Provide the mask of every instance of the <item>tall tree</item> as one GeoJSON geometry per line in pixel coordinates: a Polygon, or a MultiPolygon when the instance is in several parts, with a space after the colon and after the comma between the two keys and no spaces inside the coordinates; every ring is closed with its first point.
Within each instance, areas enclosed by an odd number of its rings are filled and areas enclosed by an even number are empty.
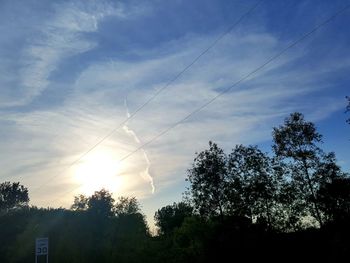
{"type": "Polygon", "coordinates": [[[228,160],[228,177],[229,185],[227,188],[228,203],[229,209],[234,215],[246,216],[254,220],[258,220],[266,222],[267,226],[271,228],[275,219],[274,215],[275,211],[276,195],[278,188],[278,181],[272,168],[272,160],[255,146],[249,146],[237,145],[230,154],[228,160]]]}
{"type": "Polygon", "coordinates": [[[9,183],[11,182],[5,182],[0,184],[0,211],[5,212],[6,212],[11,209],[20,208],[24,206],[28,205],[29,199],[28,193],[28,189],[22,185],[21,186],[19,182],[9,183]]]}
{"type": "Polygon", "coordinates": [[[214,143],[210,141],[209,144],[209,149],[203,151],[197,154],[193,164],[192,168],[188,170],[188,175],[187,179],[190,183],[189,191],[194,207],[199,213],[201,215],[205,217],[214,216],[219,216],[222,221],[224,214],[225,195],[226,179],[226,156],[221,148],[220,148],[214,143]]]}
{"type": "Polygon", "coordinates": [[[173,205],[170,205],[163,207],[156,212],[154,217],[155,221],[155,225],[159,228],[159,232],[162,234],[168,234],[172,233],[175,229],[181,226],[185,219],[186,218],[192,216],[193,212],[193,208],[189,205],[184,202],[180,202],[178,203],[173,203],[173,205]]]}
{"type": "Polygon", "coordinates": [[[101,191],[95,191],[95,193],[89,198],[87,203],[88,207],[87,211],[90,212],[95,215],[105,217],[109,217],[113,215],[114,214],[113,210],[114,204],[114,199],[112,198],[112,194],[108,191],[104,189],[99,190],[101,191]]]}
{"type": "Polygon", "coordinates": [[[335,161],[334,154],[325,154],[319,146],[322,141],[322,137],[312,122],[305,121],[303,114],[295,112],[291,114],[284,122],[282,126],[273,129],[273,138],[274,142],[273,149],[277,158],[284,161],[290,168],[290,186],[297,187],[293,192],[298,192],[297,196],[302,196],[304,202],[311,214],[318,222],[322,226],[323,220],[316,194],[322,182],[340,176],[340,170],[335,169],[335,161]],[[330,169],[332,166],[334,169],[330,169]]]}
{"type": "Polygon", "coordinates": [[[119,197],[116,204],[115,203],[114,210],[115,214],[120,216],[121,215],[126,215],[135,214],[140,212],[140,206],[136,198],[134,197],[119,197]]]}

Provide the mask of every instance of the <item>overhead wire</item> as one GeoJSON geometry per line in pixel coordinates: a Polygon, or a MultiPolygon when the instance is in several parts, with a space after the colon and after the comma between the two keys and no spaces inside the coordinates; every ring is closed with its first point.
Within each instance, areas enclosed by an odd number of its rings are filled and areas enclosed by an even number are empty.
{"type": "MultiPolygon", "coordinates": [[[[307,38],[321,28],[330,22],[342,13],[349,9],[350,5],[347,5],[339,10],[309,31],[307,32],[287,46],[279,52],[270,58],[262,64],[241,78],[233,84],[220,92],[215,96],[190,113],[161,132],[145,143],[141,145],[133,151],[129,153],[119,160],[120,163],[125,160],[146,146],[150,144],[176,127],[187,120],[194,115],[212,103],[220,97],[228,92],[233,88],[241,83],[256,73],[264,68],[275,60],[281,56],[287,51],[299,43],[307,38]]],[[[53,202],[57,201],[63,196],[65,196],[70,193],[84,185],[85,184],[81,184],[76,187],[68,191],[61,195],[57,198],[53,200],[53,202]]]]}
{"type": "Polygon", "coordinates": [[[36,192],[49,183],[55,178],[59,176],[66,171],[78,163],[87,155],[91,152],[107,139],[111,137],[116,131],[124,125],[151,102],[162,92],[166,89],[181,76],[190,68],[202,57],[213,48],[216,44],[233,30],[238,24],[242,22],[245,17],[246,17],[256,9],[263,0],[258,0],[225,31],[218,37],[193,60],[184,68],[171,79],[163,86],[159,89],[147,100],[133,112],[123,121],[117,126],[104,136],[101,138],[86,151],[60,171],[46,180],[46,181],[33,190],[32,193],[36,192]]]}

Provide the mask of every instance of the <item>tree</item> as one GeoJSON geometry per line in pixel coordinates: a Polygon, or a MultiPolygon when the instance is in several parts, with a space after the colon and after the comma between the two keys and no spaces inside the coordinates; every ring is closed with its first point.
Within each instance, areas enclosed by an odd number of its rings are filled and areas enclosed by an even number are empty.
{"type": "Polygon", "coordinates": [[[114,207],[113,211],[116,216],[118,224],[123,228],[118,230],[118,235],[127,235],[130,239],[133,235],[135,239],[134,242],[138,243],[141,236],[149,235],[149,229],[146,220],[145,215],[141,213],[140,206],[138,200],[134,197],[125,197],[121,196],[123,197],[119,197],[114,207]]]}
{"type": "Polygon", "coordinates": [[[13,209],[20,208],[28,205],[29,199],[28,193],[28,189],[22,185],[21,186],[19,182],[15,183],[5,182],[0,184],[0,211],[2,211],[7,212],[8,210],[13,209]]]}
{"type": "Polygon", "coordinates": [[[284,122],[282,126],[273,129],[273,138],[274,142],[273,149],[278,159],[284,161],[285,165],[290,168],[289,177],[286,181],[288,184],[288,191],[292,192],[295,197],[302,198],[299,200],[299,208],[303,206],[302,203],[304,203],[304,207],[309,210],[311,217],[312,215],[322,227],[323,222],[323,216],[320,209],[316,194],[322,182],[328,181],[333,178],[341,176],[341,170],[336,168],[334,153],[325,154],[322,149],[318,146],[322,141],[322,135],[317,132],[315,125],[311,122],[305,121],[303,114],[295,112],[291,114],[284,122]]]}
{"type": "Polygon", "coordinates": [[[292,172],[289,164],[280,163],[279,169],[278,173],[280,173],[281,179],[281,183],[279,192],[277,196],[278,201],[277,205],[280,206],[280,228],[284,231],[290,232],[291,231],[297,231],[304,228],[304,224],[301,219],[306,217],[308,215],[307,211],[307,207],[306,203],[304,199],[305,194],[299,186],[299,182],[295,180],[291,180],[292,176],[292,172]]]}
{"type": "Polygon", "coordinates": [[[226,180],[225,182],[226,172],[226,156],[221,148],[220,148],[214,143],[210,141],[209,144],[209,149],[201,152],[195,157],[193,167],[188,170],[188,175],[187,179],[191,184],[189,190],[190,197],[195,209],[199,212],[199,214],[205,217],[219,216],[222,221],[224,214],[225,194],[226,180]]]}
{"type": "Polygon", "coordinates": [[[95,193],[89,198],[88,199],[87,205],[88,207],[87,211],[98,216],[107,217],[109,217],[113,215],[114,199],[112,198],[112,194],[108,191],[104,189],[99,190],[101,191],[95,191],[95,193]]]}
{"type": "Polygon", "coordinates": [[[171,258],[171,262],[210,262],[206,257],[206,249],[210,249],[206,245],[210,242],[208,242],[213,236],[213,225],[211,221],[204,220],[196,215],[191,217],[187,217],[179,228],[175,228],[173,236],[173,243],[175,248],[176,248],[174,256],[175,260],[171,258]]]}
{"type": "Polygon", "coordinates": [[[116,215],[126,215],[135,214],[140,212],[140,206],[136,198],[134,197],[119,197],[117,202],[114,207],[114,211],[116,215]]]}
{"type": "Polygon", "coordinates": [[[172,233],[175,229],[181,226],[185,219],[185,218],[189,217],[193,215],[193,208],[189,205],[184,202],[180,202],[178,203],[173,203],[173,205],[170,205],[163,207],[156,212],[154,217],[155,221],[155,225],[159,228],[159,233],[164,234],[168,234],[172,233]]]}
{"type": "Polygon", "coordinates": [[[348,219],[350,218],[350,178],[336,178],[331,182],[327,182],[322,185],[318,191],[317,196],[318,194],[318,199],[320,203],[320,209],[326,214],[328,221],[336,221],[348,219]]]}
{"type": "Polygon", "coordinates": [[[269,228],[272,228],[275,217],[274,218],[276,199],[276,193],[278,189],[278,181],[272,168],[272,160],[255,146],[249,146],[237,145],[229,156],[228,159],[228,178],[227,197],[230,213],[236,216],[244,216],[248,217],[252,220],[258,220],[261,222],[265,222],[269,228]]]}
{"type": "Polygon", "coordinates": [[[74,202],[72,206],[71,207],[72,210],[79,211],[84,211],[88,209],[88,204],[89,198],[84,195],[80,194],[79,196],[75,196],[74,198],[74,202]]]}
{"type": "Polygon", "coordinates": [[[323,161],[319,166],[317,172],[320,177],[320,186],[317,193],[317,200],[320,205],[320,208],[324,214],[327,221],[334,221],[340,220],[346,218],[350,215],[350,179],[346,173],[342,172],[341,168],[336,164],[336,159],[334,153],[330,153],[325,156],[323,161]]]}

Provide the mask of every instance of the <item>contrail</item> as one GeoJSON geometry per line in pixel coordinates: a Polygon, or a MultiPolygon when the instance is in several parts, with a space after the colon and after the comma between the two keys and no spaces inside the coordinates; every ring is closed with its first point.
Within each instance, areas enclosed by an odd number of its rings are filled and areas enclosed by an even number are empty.
{"type": "MultiPolygon", "coordinates": [[[[152,194],[154,193],[155,189],[153,179],[149,172],[149,171],[151,164],[151,163],[146,152],[142,147],[141,150],[143,153],[143,155],[147,165],[146,166],[145,170],[140,173],[140,174],[142,178],[150,183],[152,190],[152,194]]],[[[128,127],[128,122],[127,120],[123,126],[123,129],[126,133],[132,137],[137,144],[141,144],[141,142],[135,132],[128,127]]],[[[130,117],[130,113],[127,105],[127,101],[125,98],[124,104],[125,104],[127,119],[131,118],[130,117]]]]}

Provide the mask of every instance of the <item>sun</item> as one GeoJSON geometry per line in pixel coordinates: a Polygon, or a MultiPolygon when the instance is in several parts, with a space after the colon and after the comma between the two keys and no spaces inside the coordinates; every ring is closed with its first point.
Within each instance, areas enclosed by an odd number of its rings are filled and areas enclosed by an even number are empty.
{"type": "Polygon", "coordinates": [[[80,185],[79,192],[86,195],[90,195],[99,190],[104,188],[114,193],[119,191],[121,187],[121,182],[122,178],[119,174],[121,169],[120,164],[118,160],[118,156],[110,151],[105,150],[91,153],[84,157],[81,161],[76,167],[74,173],[74,181],[80,185]]]}

